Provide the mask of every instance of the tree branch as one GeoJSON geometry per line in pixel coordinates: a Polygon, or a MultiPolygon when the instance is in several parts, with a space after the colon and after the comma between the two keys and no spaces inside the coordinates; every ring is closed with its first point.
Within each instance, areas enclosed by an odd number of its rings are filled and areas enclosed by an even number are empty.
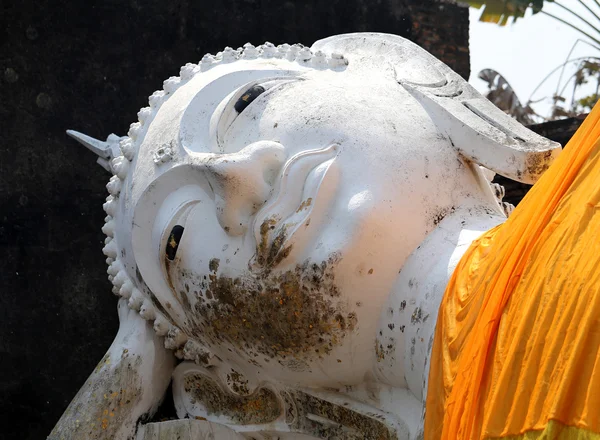
{"type": "Polygon", "coordinates": [[[589,38],[597,44],[600,45],[600,40],[591,36],[591,35],[576,26],[561,18],[542,10],[542,11],[539,12],[541,13],[548,16],[553,18],[558,21],[570,27],[579,32],[585,36],[589,38]]]}
{"type": "Polygon", "coordinates": [[[527,100],[527,104],[532,103],[533,103],[532,99],[534,95],[537,91],[556,71],[560,69],[567,64],[570,63],[585,59],[596,59],[600,60],[600,58],[598,57],[589,57],[585,56],[587,57],[580,57],[573,59],[568,60],[563,63],[562,63],[547,74],[544,78],[533,91],[530,95],[529,99],[527,100]]]}
{"type": "Polygon", "coordinates": [[[581,39],[578,38],[572,46],[567,56],[559,77],[559,79],[557,83],[555,94],[558,94],[558,90],[562,81],[562,79],[566,65],[566,64],[570,59],[571,61],[571,56],[574,51],[576,47],[579,43],[583,43],[588,45],[594,48],[599,51],[600,51],[600,49],[589,42],[585,40],[581,39]]]}
{"type": "MultiPolygon", "coordinates": [[[[600,34],[600,30],[587,20],[580,15],[569,8],[557,2],[552,2],[556,5],[560,7],[588,25],[590,27],[598,33],[600,34]]],[[[584,32],[580,29],[579,28],[580,32],[584,32]]]]}
{"type": "MultiPolygon", "coordinates": [[[[583,0],[578,0],[579,3],[584,7],[599,21],[600,21],[600,16],[595,13],[583,0]]],[[[597,0],[595,0],[596,2],[597,4],[597,0]]]]}

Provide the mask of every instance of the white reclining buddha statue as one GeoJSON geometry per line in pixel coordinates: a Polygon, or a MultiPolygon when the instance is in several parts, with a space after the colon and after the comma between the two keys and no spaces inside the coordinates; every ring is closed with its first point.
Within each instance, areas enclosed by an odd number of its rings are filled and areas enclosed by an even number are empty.
{"type": "Polygon", "coordinates": [[[534,183],[560,153],[560,146],[528,130],[496,108],[452,70],[418,46],[396,35],[360,33],[328,37],[311,45],[249,45],[206,56],[197,64],[187,64],[152,95],[126,136],[99,141],[76,132],[69,133],[100,156],[98,162],[113,174],[107,186],[105,235],[108,273],[119,301],[120,328],[115,341],[51,433],[50,439],[168,439],[232,438],[267,439],[417,439],[423,436],[430,358],[440,303],[453,270],[474,239],[507,220],[489,179],[489,170],[522,182],[534,183]],[[179,420],[150,423],[170,384],[179,420]]]}

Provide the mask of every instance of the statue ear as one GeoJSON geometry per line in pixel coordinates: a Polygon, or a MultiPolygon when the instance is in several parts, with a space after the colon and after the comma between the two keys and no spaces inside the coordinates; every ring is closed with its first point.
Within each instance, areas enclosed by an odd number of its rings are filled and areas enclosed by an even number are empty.
{"type": "Polygon", "coordinates": [[[388,78],[392,77],[421,104],[441,132],[445,134],[459,153],[469,160],[511,179],[530,184],[535,183],[560,153],[560,145],[534,133],[497,108],[450,68],[426,51],[410,41],[395,35],[372,33],[356,33],[335,36],[318,41],[313,45],[313,49],[342,53],[350,61],[346,73],[364,77],[365,81],[376,81],[376,76],[388,78]]]}
{"type": "Polygon", "coordinates": [[[561,150],[560,144],[549,140],[524,127],[514,119],[506,114],[485,98],[461,78],[451,78],[446,85],[435,87],[421,86],[400,80],[399,83],[416,99],[420,102],[438,128],[447,135],[450,141],[460,154],[472,161],[508,178],[524,183],[534,184],[556,158],[561,150]]]}

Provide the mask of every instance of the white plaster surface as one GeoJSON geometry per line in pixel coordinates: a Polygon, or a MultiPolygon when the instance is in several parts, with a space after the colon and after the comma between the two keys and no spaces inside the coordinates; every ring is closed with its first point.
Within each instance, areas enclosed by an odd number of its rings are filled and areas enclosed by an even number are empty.
{"type": "MultiPolygon", "coordinates": [[[[176,368],[173,385],[178,417],[206,418],[211,424],[187,424],[190,439],[218,423],[244,435],[289,438],[381,438],[416,439],[422,435],[429,357],[439,303],[451,272],[474,238],[506,218],[483,168],[532,184],[557,156],[559,146],[529,131],[495,108],[448,67],[411,42],[396,36],[364,33],[335,36],[317,42],[311,47],[266,44],[205,56],[199,64],[188,64],[156,91],[120,144],[123,155],[112,159],[105,230],[108,272],[116,293],[153,326],[167,348],[186,361],[176,368]],[[193,399],[181,378],[191,370],[215,382],[225,397],[246,398],[267,387],[291,412],[262,425],[241,425],[193,399]],[[258,86],[262,91],[239,113],[234,107],[258,86]],[[175,227],[184,229],[180,238],[172,235],[175,227]]],[[[163,439],[174,425],[148,424],[141,439],[163,439]]],[[[109,148],[79,137],[102,153],[109,148]]],[[[130,432],[137,420],[128,419],[122,432],[130,432]]],[[[228,398],[208,403],[222,405],[228,398]]]]}

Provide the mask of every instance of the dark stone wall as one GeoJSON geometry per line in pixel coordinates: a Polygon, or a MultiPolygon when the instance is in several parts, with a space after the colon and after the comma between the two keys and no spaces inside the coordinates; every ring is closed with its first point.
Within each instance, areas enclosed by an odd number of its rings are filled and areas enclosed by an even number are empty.
{"type": "Polygon", "coordinates": [[[469,39],[469,20],[467,8],[457,6],[454,2],[413,1],[410,7],[412,24],[410,38],[435,56],[443,61],[464,78],[468,80],[470,74],[469,39]]]}
{"type": "Polygon", "coordinates": [[[0,215],[0,439],[44,439],[110,344],[117,328],[116,299],[112,294],[101,249],[104,237],[100,230],[105,215],[101,206],[106,195],[105,185],[109,175],[95,164],[95,156],[64,135],[69,127],[104,140],[109,133],[125,134],[140,107],[147,105],[147,97],[186,62],[197,62],[205,52],[215,53],[228,45],[236,47],[248,41],[258,45],[267,40],[277,44],[285,42],[309,44],[331,34],[360,31],[390,32],[409,37],[446,61],[466,78],[468,74],[468,9],[451,4],[417,0],[316,0],[294,1],[272,0],[170,1],[148,0],[3,0],[0,9],[0,215]]]}

